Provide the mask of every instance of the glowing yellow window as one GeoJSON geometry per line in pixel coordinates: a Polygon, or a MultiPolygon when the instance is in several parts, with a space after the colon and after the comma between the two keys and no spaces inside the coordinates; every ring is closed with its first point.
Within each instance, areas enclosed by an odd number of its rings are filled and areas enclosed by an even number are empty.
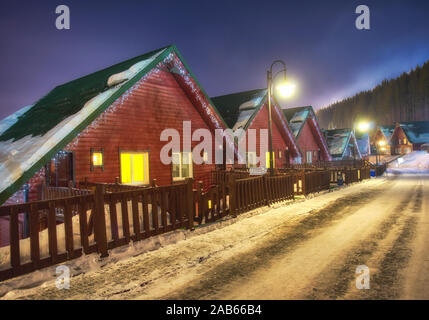
{"type": "Polygon", "coordinates": [[[142,153],[122,152],[121,155],[121,182],[124,184],[149,184],[149,160],[147,152],[142,153]]]}
{"type": "Polygon", "coordinates": [[[103,164],[103,154],[100,152],[94,152],[92,156],[93,167],[94,166],[102,166],[103,164]]]}
{"type": "MultiPolygon", "coordinates": [[[[270,168],[270,161],[269,152],[266,152],[266,168],[270,168]]],[[[276,153],[272,152],[273,160],[273,166],[275,169],[275,154],[276,153]]]]}

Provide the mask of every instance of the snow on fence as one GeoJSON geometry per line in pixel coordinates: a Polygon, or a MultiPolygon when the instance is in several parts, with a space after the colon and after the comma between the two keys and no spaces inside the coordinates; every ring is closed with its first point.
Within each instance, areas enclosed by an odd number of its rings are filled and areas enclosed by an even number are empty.
{"type": "Polygon", "coordinates": [[[155,180],[150,187],[129,187],[117,184],[101,184],[97,183],[81,185],[94,191],[81,190],[84,194],[58,199],[53,199],[0,207],[0,218],[5,218],[9,223],[10,244],[0,249],[0,281],[81,256],[83,252],[87,254],[97,252],[103,257],[108,255],[108,250],[153,236],[180,228],[192,229],[195,221],[199,224],[213,222],[229,215],[235,216],[241,213],[276,202],[294,199],[294,195],[301,194],[305,195],[328,189],[338,174],[342,175],[346,183],[356,182],[370,177],[370,168],[346,168],[323,170],[278,170],[275,175],[251,176],[242,172],[224,172],[219,175],[219,183],[204,191],[202,182],[198,182],[195,190],[193,179],[187,179],[184,183],[165,186],[156,186],[155,180]],[[19,219],[24,213],[29,216],[30,238],[20,239],[19,219]],[[43,230],[41,222],[44,218],[47,222],[47,228],[43,230]],[[60,216],[64,222],[58,224],[60,216]]]}
{"type": "Polygon", "coordinates": [[[106,192],[106,186],[102,184],[96,184],[94,193],[60,199],[54,199],[0,207],[0,217],[7,217],[9,221],[10,245],[0,248],[0,281],[52,265],[80,257],[83,253],[87,254],[97,252],[103,257],[108,255],[108,250],[135,241],[183,227],[193,228],[193,179],[188,179],[185,183],[168,186],[143,188],[111,193],[106,192]],[[20,239],[18,219],[19,215],[28,214],[30,229],[30,238],[20,239]],[[40,230],[41,219],[47,216],[47,229],[40,230]],[[63,217],[64,223],[58,224],[58,214],[63,217]],[[92,218],[94,222],[93,227],[89,226],[92,218]]]}

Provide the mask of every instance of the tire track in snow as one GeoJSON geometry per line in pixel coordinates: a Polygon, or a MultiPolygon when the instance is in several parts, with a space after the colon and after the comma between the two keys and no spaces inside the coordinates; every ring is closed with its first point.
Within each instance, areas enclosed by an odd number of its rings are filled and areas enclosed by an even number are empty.
{"type": "Polygon", "coordinates": [[[277,256],[283,255],[292,250],[300,243],[312,237],[324,227],[337,220],[353,214],[356,211],[364,204],[372,199],[377,197],[383,190],[378,188],[375,189],[363,191],[337,199],[334,202],[320,210],[313,212],[305,218],[297,225],[292,227],[287,223],[281,226],[272,234],[264,239],[264,243],[249,252],[242,253],[220,265],[215,267],[201,275],[199,279],[195,280],[193,284],[189,284],[161,298],[163,299],[191,299],[222,298],[221,294],[224,288],[230,286],[231,282],[248,278],[256,270],[262,268],[268,268],[269,262],[277,256]]]}
{"type": "MultiPolygon", "coordinates": [[[[351,296],[354,299],[371,299],[366,290],[357,290],[355,287],[355,271],[357,266],[362,265],[366,265],[370,268],[371,280],[371,292],[374,282],[377,287],[378,279],[376,275],[380,272],[386,272],[386,270],[378,270],[374,268],[374,264],[368,262],[380,251],[387,250],[381,246],[390,241],[389,245],[394,245],[389,238],[393,236],[394,240],[402,235],[398,235],[404,226],[403,220],[408,218],[403,213],[414,204],[411,208],[415,207],[418,197],[412,202],[413,195],[418,187],[415,187],[406,194],[406,198],[392,211],[392,214],[382,221],[376,232],[372,233],[349,250],[345,256],[337,259],[343,263],[331,265],[321,272],[317,278],[324,280],[316,283],[313,289],[306,297],[306,299],[338,299],[342,298],[351,291],[356,294],[351,296]]],[[[382,257],[387,253],[382,252],[382,257]]],[[[405,223],[406,228],[408,220],[405,223]]]]}

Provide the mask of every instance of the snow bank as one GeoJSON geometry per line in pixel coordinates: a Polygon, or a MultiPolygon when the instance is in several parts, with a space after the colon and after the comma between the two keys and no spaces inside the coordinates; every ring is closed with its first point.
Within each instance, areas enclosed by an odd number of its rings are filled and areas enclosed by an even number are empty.
{"type": "Polygon", "coordinates": [[[398,174],[429,174],[429,153],[422,151],[416,151],[409,154],[403,156],[390,163],[387,169],[387,173],[398,174]]]}

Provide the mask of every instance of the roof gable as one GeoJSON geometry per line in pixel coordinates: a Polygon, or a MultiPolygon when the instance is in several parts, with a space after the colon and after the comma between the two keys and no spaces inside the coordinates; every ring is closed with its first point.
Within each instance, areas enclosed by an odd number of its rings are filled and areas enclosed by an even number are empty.
{"type": "Polygon", "coordinates": [[[0,122],[0,127],[5,129],[0,138],[0,204],[6,200],[25,183],[48,161],[119,98],[126,99],[136,85],[146,77],[159,63],[170,64],[179,67],[179,72],[174,76],[180,80],[187,92],[199,96],[193,100],[200,105],[199,110],[210,122],[214,128],[224,128],[225,124],[203,89],[202,89],[175,46],[169,46],[146,54],[63,85],[56,88],[25,112],[20,111],[0,122]],[[27,127],[32,118],[33,124],[27,127]],[[69,89],[70,97],[66,97],[69,89]],[[61,112],[56,111],[62,107],[61,112]]]}
{"type": "Polygon", "coordinates": [[[258,89],[254,90],[220,96],[210,98],[225,121],[229,128],[235,130],[239,128],[246,130],[252,120],[258,111],[263,105],[266,100],[267,90],[265,89],[258,89]]]}
{"type": "Polygon", "coordinates": [[[347,149],[348,145],[350,144],[350,140],[352,140],[352,143],[359,149],[357,145],[353,134],[352,129],[335,129],[331,130],[325,130],[323,131],[325,135],[329,150],[330,154],[335,158],[342,158],[347,149]]]}
{"type": "Polygon", "coordinates": [[[420,121],[416,122],[401,122],[399,125],[404,132],[407,138],[411,143],[416,144],[420,144],[429,143],[429,121],[420,121]]]}

